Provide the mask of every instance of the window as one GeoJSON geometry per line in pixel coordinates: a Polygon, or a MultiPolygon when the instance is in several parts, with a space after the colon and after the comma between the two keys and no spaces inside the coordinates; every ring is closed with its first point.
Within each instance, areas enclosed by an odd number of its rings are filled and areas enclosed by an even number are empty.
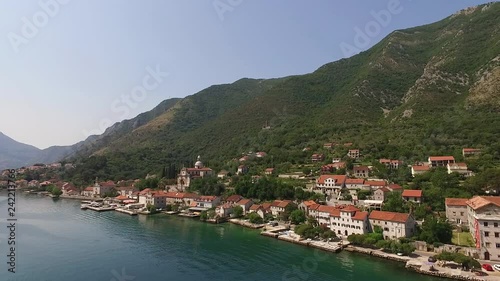
{"type": "Polygon", "coordinates": [[[485,222],[483,223],[484,227],[488,227],[488,222],[485,222]]]}
{"type": "Polygon", "coordinates": [[[496,248],[500,248],[500,243],[496,243],[496,248]]]}
{"type": "Polygon", "coordinates": [[[464,216],[464,212],[460,212],[460,216],[464,216]]]}
{"type": "Polygon", "coordinates": [[[500,233],[496,232],[494,234],[496,238],[499,238],[500,237],[500,233]]]}
{"type": "Polygon", "coordinates": [[[492,245],[491,244],[490,242],[486,242],[485,245],[486,248],[488,248],[492,245]]]}
{"type": "Polygon", "coordinates": [[[495,222],[494,225],[494,227],[498,227],[498,223],[495,222]]]}
{"type": "Polygon", "coordinates": [[[485,231],[484,234],[485,237],[489,237],[489,232],[485,231]]]}

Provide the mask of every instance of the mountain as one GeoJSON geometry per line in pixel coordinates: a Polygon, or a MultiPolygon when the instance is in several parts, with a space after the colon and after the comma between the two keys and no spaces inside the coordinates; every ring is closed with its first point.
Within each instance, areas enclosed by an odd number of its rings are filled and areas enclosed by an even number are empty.
{"type": "MultiPolygon", "coordinates": [[[[320,152],[324,142],[352,142],[356,148],[360,148],[365,158],[392,157],[407,160],[422,160],[431,154],[450,154],[460,156],[460,149],[465,146],[482,147],[490,158],[496,160],[500,159],[498,139],[500,131],[500,3],[491,3],[462,10],[441,21],[427,25],[393,32],[372,48],[349,58],[326,64],[310,74],[274,79],[242,79],[230,84],[212,86],[193,95],[177,101],[170,109],[133,130],[126,130],[120,133],[109,132],[107,140],[80,152],[74,159],[80,163],[80,169],[70,176],[86,181],[98,176],[117,178],[143,177],[148,173],[160,171],[167,163],[187,163],[200,154],[218,168],[224,163],[248,151],[265,151],[272,155],[275,162],[283,165],[306,162],[310,155],[301,151],[306,145],[320,152]],[[263,129],[263,124],[269,124],[271,129],[263,129]]],[[[329,157],[346,155],[346,148],[338,148],[329,157]]]]}
{"type": "Polygon", "coordinates": [[[0,132],[0,170],[8,168],[22,166],[40,152],[40,149],[36,148],[36,147],[18,142],[0,132]]]}
{"type": "Polygon", "coordinates": [[[15,168],[40,163],[53,163],[71,157],[76,157],[94,149],[100,147],[107,145],[123,135],[130,133],[137,128],[148,123],[153,119],[165,113],[173,106],[177,103],[179,99],[173,99],[165,100],[153,109],[147,112],[143,113],[132,119],[116,123],[110,127],[101,135],[96,135],[90,136],[85,140],[70,146],[53,146],[42,150],[32,146],[20,143],[8,137],[0,132],[0,170],[8,168],[15,168]]]}

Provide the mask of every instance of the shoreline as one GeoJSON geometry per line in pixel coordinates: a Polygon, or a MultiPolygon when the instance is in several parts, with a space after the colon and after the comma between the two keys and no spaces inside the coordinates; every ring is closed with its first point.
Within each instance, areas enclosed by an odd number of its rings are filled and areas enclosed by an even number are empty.
{"type": "MultiPolygon", "coordinates": [[[[418,258],[419,257],[398,256],[394,254],[385,253],[380,250],[376,250],[365,248],[349,245],[343,249],[352,253],[358,253],[372,256],[377,258],[389,260],[401,263],[405,263],[405,269],[419,274],[453,280],[468,281],[474,281],[497,280],[498,277],[489,273],[485,276],[477,277],[479,276],[470,276],[471,272],[469,271],[462,271],[459,269],[454,269],[438,267],[437,271],[431,271],[429,265],[422,265],[423,261],[418,258]]],[[[418,256],[424,258],[424,256],[418,256]]]]}
{"type": "MultiPolygon", "coordinates": [[[[423,265],[427,257],[423,256],[414,257],[406,256],[399,256],[395,254],[386,253],[378,249],[374,249],[364,248],[347,244],[334,246],[325,242],[300,240],[286,235],[281,235],[277,232],[281,230],[262,230],[260,235],[276,239],[294,244],[317,249],[333,253],[338,253],[344,250],[351,253],[357,253],[377,258],[405,264],[405,269],[418,274],[441,278],[450,280],[471,281],[477,281],[494,280],[499,277],[490,274],[487,276],[469,276],[471,272],[465,272],[458,270],[454,270],[447,268],[440,268],[436,271],[431,271],[423,265]],[[454,273],[450,271],[456,271],[454,273]]],[[[236,225],[252,229],[258,229],[254,225],[235,219],[228,221],[236,225]]]]}
{"type": "MultiPolygon", "coordinates": [[[[435,277],[444,278],[452,280],[469,281],[477,281],[494,280],[499,277],[490,275],[478,277],[474,276],[463,275],[460,273],[466,273],[470,274],[470,272],[457,272],[460,274],[455,274],[443,271],[442,267],[437,271],[431,271],[427,269],[423,269],[422,262],[416,258],[404,256],[398,256],[394,254],[385,253],[380,250],[376,250],[349,245],[344,244],[335,246],[326,242],[300,240],[287,235],[280,235],[278,232],[284,231],[285,227],[278,227],[267,231],[268,227],[264,224],[260,225],[256,225],[237,219],[231,219],[226,221],[249,229],[259,229],[264,228],[265,230],[261,231],[260,235],[269,237],[294,244],[314,248],[333,253],[338,253],[344,250],[353,253],[358,253],[392,261],[403,263],[405,263],[405,269],[415,273],[435,277]]],[[[88,198],[81,196],[72,196],[70,197],[62,196],[59,198],[68,199],[87,200],[88,198]]]]}

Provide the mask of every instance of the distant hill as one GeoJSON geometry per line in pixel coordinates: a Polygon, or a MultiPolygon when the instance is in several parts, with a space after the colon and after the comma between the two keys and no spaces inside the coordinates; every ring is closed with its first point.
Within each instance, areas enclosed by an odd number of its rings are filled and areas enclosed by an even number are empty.
{"type": "Polygon", "coordinates": [[[169,110],[174,105],[177,103],[178,99],[169,99],[161,103],[150,111],[143,113],[132,119],[116,123],[107,129],[102,135],[96,136],[89,136],[86,140],[70,146],[53,146],[42,150],[30,145],[20,143],[8,137],[0,132],[0,170],[8,168],[16,168],[39,163],[43,163],[47,164],[56,162],[62,160],[71,156],[76,157],[103,146],[107,145],[123,135],[131,132],[135,129],[149,122],[153,119],[169,110]]]}
{"type": "MultiPolygon", "coordinates": [[[[78,152],[74,159],[81,164],[73,176],[85,181],[97,176],[120,178],[144,176],[148,173],[159,171],[167,163],[185,163],[201,153],[206,161],[225,162],[246,152],[259,150],[268,152],[276,163],[302,163],[311,156],[301,151],[306,145],[319,152],[324,142],[352,142],[356,148],[360,148],[365,158],[374,160],[378,157],[399,158],[405,160],[422,160],[431,154],[450,154],[459,156],[460,149],[465,146],[483,147],[491,159],[499,159],[500,107],[500,3],[492,3],[462,10],[441,21],[427,25],[393,32],[372,48],[353,57],[326,64],[311,74],[275,79],[242,79],[230,84],[212,86],[196,94],[177,101],[170,109],[132,130],[111,131],[99,144],[78,152]],[[269,124],[271,129],[263,129],[263,124],[269,124]]],[[[338,149],[328,157],[345,155],[347,150],[338,149]]]]}
{"type": "Polygon", "coordinates": [[[22,166],[39,153],[40,149],[36,148],[36,147],[18,142],[0,132],[0,170],[8,168],[14,168],[22,166]]]}

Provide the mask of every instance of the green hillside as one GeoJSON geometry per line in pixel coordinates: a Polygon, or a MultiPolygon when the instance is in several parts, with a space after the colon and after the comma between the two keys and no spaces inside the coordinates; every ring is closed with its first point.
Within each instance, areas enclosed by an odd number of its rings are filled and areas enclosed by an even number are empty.
{"type": "MultiPolygon", "coordinates": [[[[353,142],[355,148],[360,148],[366,160],[387,157],[405,160],[424,160],[429,154],[450,154],[459,156],[462,147],[481,147],[492,161],[498,161],[500,148],[498,138],[500,130],[500,2],[463,10],[437,23],[393,32],[372,48],[353,57],[326,64],[311,74],[270,80],[256,79],[242,79],[232,84],[212,86],[196,94],[180,100],[169,110],[131,131],[123,131],[120,135],[109,134],[109,140],[79,153],[77,160],[80,166],[71,177],[84,181],[100,176],[118,179],[144,176],[148,173],[155,173],[170,163],[187,163],[200,154],[207,164],[217,168],[247,151],[267,151],[275,163],[303,163],[326,142],[353,142]],[[301,151],[306,146],[313,148],[309,153],[301,151]],[[265,123],[271,124],[269,129],[262,128],[265,123]]],[[[347,152],[347,148],[338,148],[327,155],[341,157],[347,152]]]]}

